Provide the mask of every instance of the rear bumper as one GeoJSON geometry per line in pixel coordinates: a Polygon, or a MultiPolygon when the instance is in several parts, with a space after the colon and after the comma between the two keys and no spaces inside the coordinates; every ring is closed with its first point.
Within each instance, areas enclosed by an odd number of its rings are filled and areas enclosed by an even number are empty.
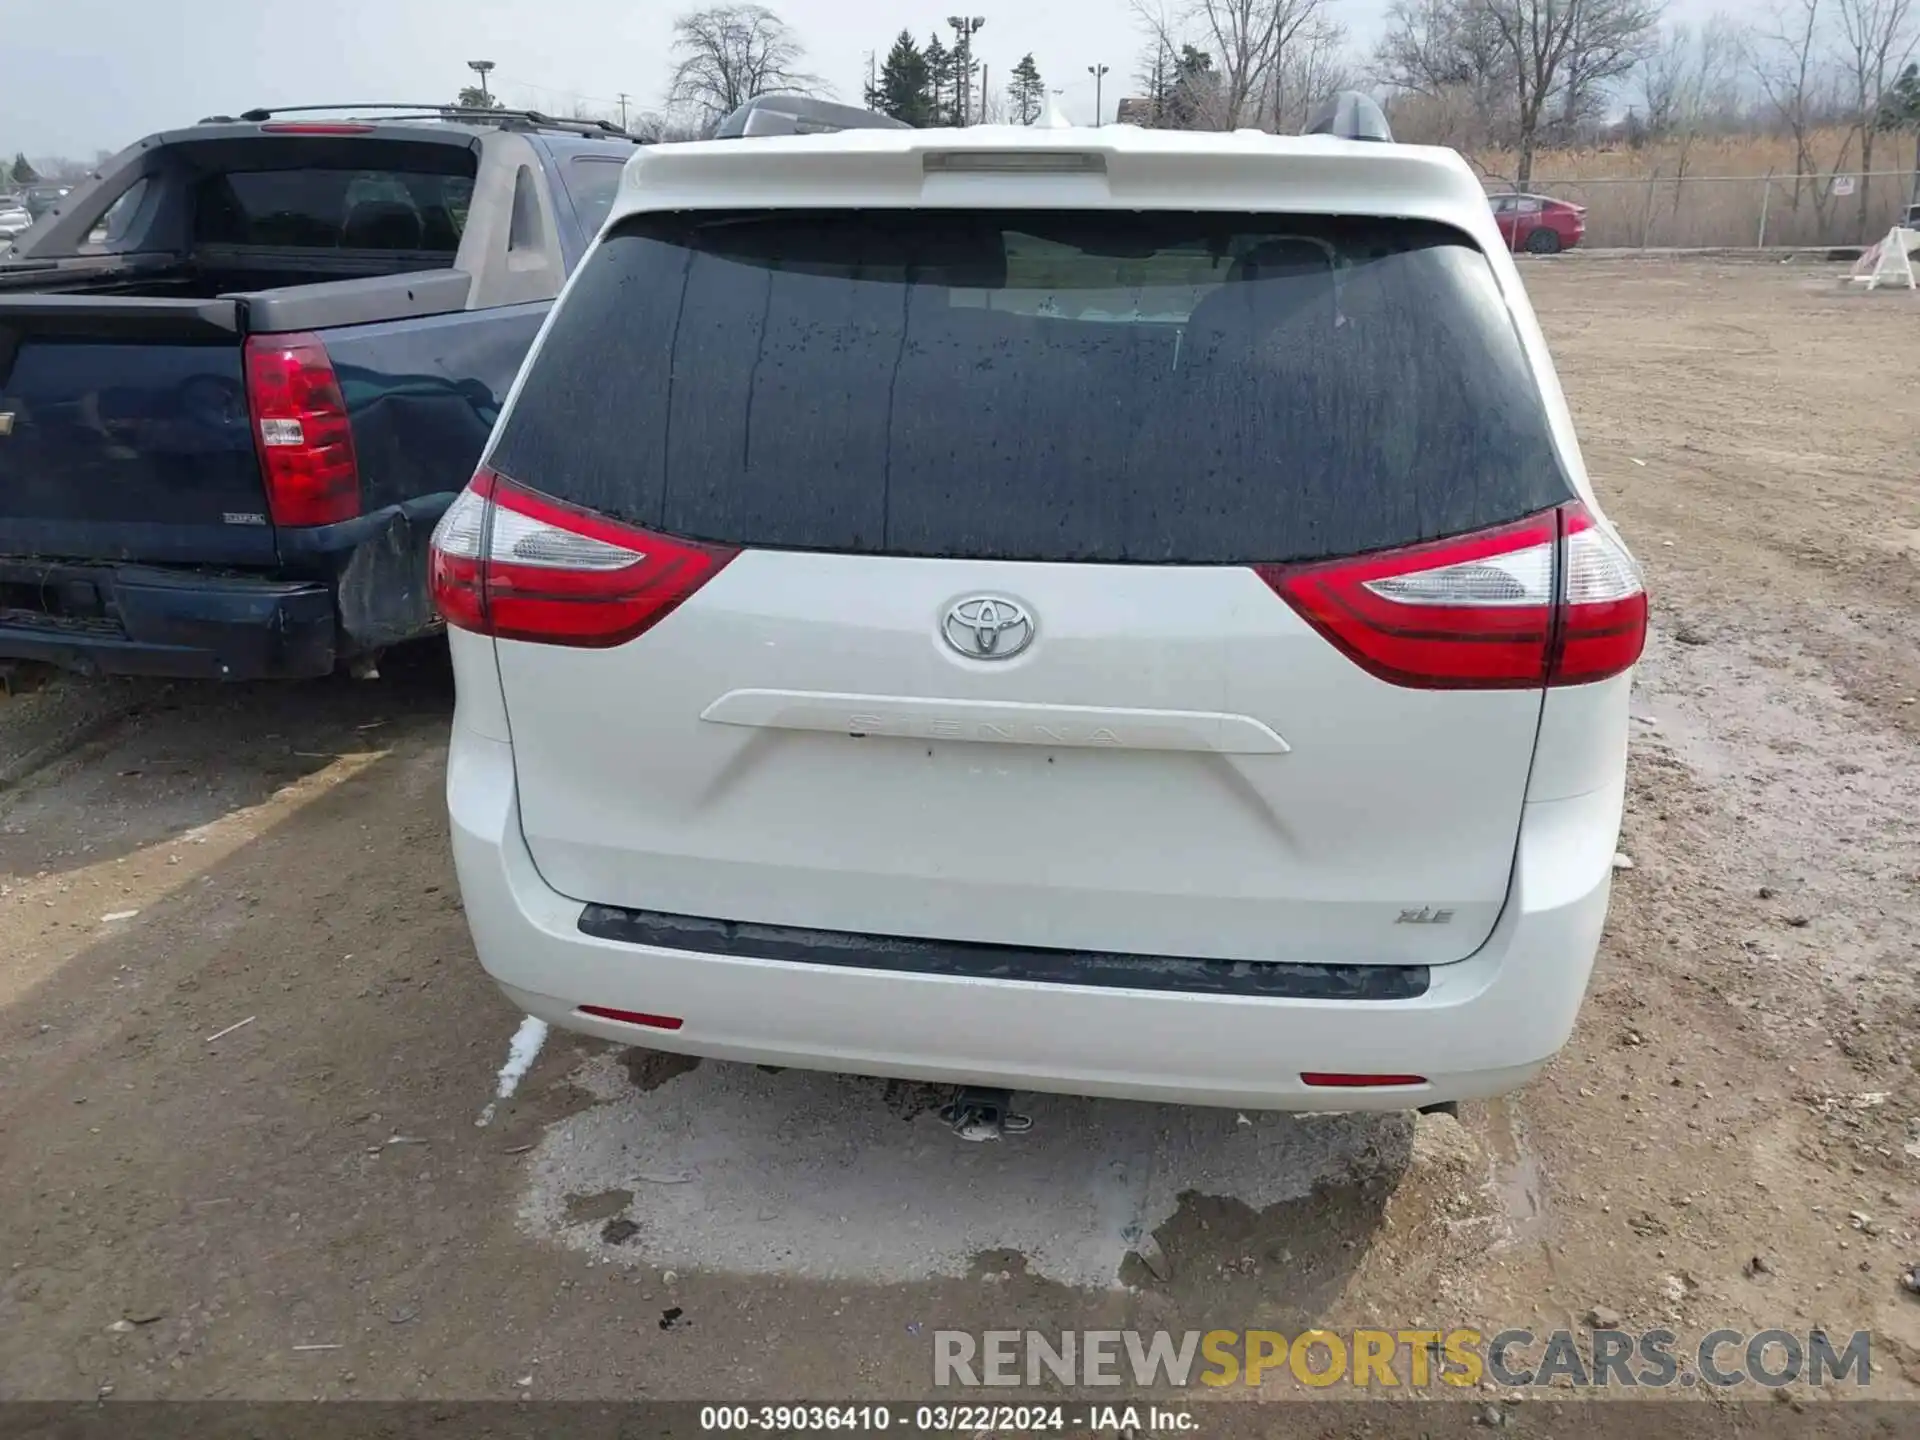
{"type": "Polygon", "coordinates": [[[1103,988],[811,964],[629,944],[581,933],[584,905],[554,892],[539,875],[521,835],[511,746],[455,724],[447,777],[454,856],[478,957],[515,1005],[554,1024],[615,1041],[716,1058],[941,1082],[1261,1109],[1397,1109],[1500,1093],[1524,1083],[1564,1044],[1578,1013],[1605,917],[1621,803],[1618,789],[1528,806],[1512,896],[1487,945],[1469,960],[1434,968],[1426,993],[1404,1000],[1327,1000],[1103,988]],[[1299,1077],[1314,1072],[1421,1074],[1428,1084],[1388,1090],[1309,1089],[1299,1077]],[[646,1028],[581,1015],[584,1004],[680,1018],[678,1030],[646,1028]]]}
{"type": "MultiPolygon", "coordinates": [[[[80,673],[223,680],[298,679],[328,675],[341,660],[436,632],[440,627],[427,587],[426,558],[430,535],[451,497],[431,494],[332,525],[279,530],[274,538],[280,561],[277,574],[183,563],[161,565],[0,555],[0,658],[39,659],[80,673]]],[[[6,543],[19,545],[21,527],[12,526],[6,543]]]]}
{"type": "Polygon", "coordinates": [[[333,589],[323,581],[287,581],[133,565],[73,564],[0,559],[0,587],[29,587],[42,591],[64,589],[85,603],[39,609],[0,608],[0,657],[40,660],[82,673],[232,680],[313,677],[331,673],[336,657],[336,609],[333,589]]]}

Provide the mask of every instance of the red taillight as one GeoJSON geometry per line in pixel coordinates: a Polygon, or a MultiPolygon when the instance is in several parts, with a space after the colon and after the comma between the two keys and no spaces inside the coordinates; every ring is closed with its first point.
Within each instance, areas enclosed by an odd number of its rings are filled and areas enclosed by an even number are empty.
{"type": "Polygon", "coordinates": [[[483,468],[441,520],[431,546],[430,583],[436,605],[449,624],[499,638],[602,649],[626,643],[662,620],[723,568],[738,551],[666,537],[603,517],[528,490],[483,468]]]}
{"type": "Polygon", "coordinates": [[[1381,1088],[1415,1086],[1428,1084],[1426,1077],[1408,1074],[1375,1074],[1332,1072],[1307,1072],[1300,1075],[1304,1085],[1316,1088],[1381,1088]]]}
{"type": "Polygon", "coordinates": [[[333,365],[320,338],[309,333],[250,337],[245,346],[245,364],[249,407],[272,520],[282,526],[322,525],[352,518],[360,513],[360,485],[349,417],[333,365]]]}
{"type": "Polygon", "coordinates": [[[1563,543],[1560,624],[1550,683],[1567,686],[1601,680],[1624,672],[1638,660],[1644,647],[1648,620],[1648,600],[1637,563],[1617,542],[1598,528],[1583,506],[1572,504],[1562,508],[1563,543]]]}
{"type": "Polygon", "coordinates": [[[684,1022],[681,1018],[591,1005],[582,1005],[577,1008],[581,1014],[638,1026],[672,1031],[682,1028],[684,1022]]]}
{"type": "Polygon", "coordinates": [[[1504,527],[1428,544],[1318,564],[1255,567],[1263,579],[1304,618],[1357,663],[1384,681],[1415,688],[1521,688],[1592,682],[1620,673],[1634,664],[1644,643],[1647,607],[1638,567],[1624,548],[1596,527],[1583,505],[1574,502],[1504,527]]]}

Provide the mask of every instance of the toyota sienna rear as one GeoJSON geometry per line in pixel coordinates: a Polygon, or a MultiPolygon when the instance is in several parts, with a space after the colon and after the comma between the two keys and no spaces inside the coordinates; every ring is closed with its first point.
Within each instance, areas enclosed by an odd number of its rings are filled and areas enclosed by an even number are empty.
{"type": "Polygon", "coordinates": [[[1519,1085],[1565,1042],[1603,926],[1622,803],[1628,687],[1647,621],[1639,570],[1595,505],[1540,333],[1476,181],[1451,152],[1361,142],[1106,129],[867,132],[651,147],[632,161],[613,217],[548,321],[478,473],[437,533],[433,584],[451,631],[459,689],[448,785],[456,859],[478,956],[515,1004],[562,1027],[694,1055],[969,1084],[1276,1108],[1411,1108],[1519,1085]]]}

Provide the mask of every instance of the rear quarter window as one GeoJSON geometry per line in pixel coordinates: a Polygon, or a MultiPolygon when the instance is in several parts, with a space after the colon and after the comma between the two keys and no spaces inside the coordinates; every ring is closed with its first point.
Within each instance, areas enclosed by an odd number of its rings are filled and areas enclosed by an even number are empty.
{"type": "Polygon", "coordinates": [[[1531,370],[1485,257],[1457,231],[1402,221],[1119,213],[837,212],[637,217],[611,232],[575,282],[527,376],[490,461],[517,481],[619,518],[699,540],[862,553],[1049,561],[1239,563],[1350,554],[1482,528],[1547,507],[1570,496],[1531,370]]]}
{"type": "Polygon", "coordinates": [[[562,169],[563,181],[584,235],[590,238],[596,235],[611,211],[624,169],[624,162],[615,156],[580,156],[570,157],[562,169]]]}

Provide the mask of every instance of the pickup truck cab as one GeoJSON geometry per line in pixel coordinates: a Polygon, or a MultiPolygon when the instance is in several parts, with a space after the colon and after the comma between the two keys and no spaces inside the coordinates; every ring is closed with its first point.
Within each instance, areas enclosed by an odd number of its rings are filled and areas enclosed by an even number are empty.
{"type": "Polygon", "coordinates": [[[84,672],[231,679],[318,676],[439,628],[426,583],[426,544],[437,520],[471,475],[507,391],[552,302],[608,212],[634,140],[591,122],[559,122],[533,112],[441,112],[421,107],[410,112],[365,119],[258,110],[144,138],[112,159],[46,213],[0,265],[0,658],[34,658],[84,672]]]}

